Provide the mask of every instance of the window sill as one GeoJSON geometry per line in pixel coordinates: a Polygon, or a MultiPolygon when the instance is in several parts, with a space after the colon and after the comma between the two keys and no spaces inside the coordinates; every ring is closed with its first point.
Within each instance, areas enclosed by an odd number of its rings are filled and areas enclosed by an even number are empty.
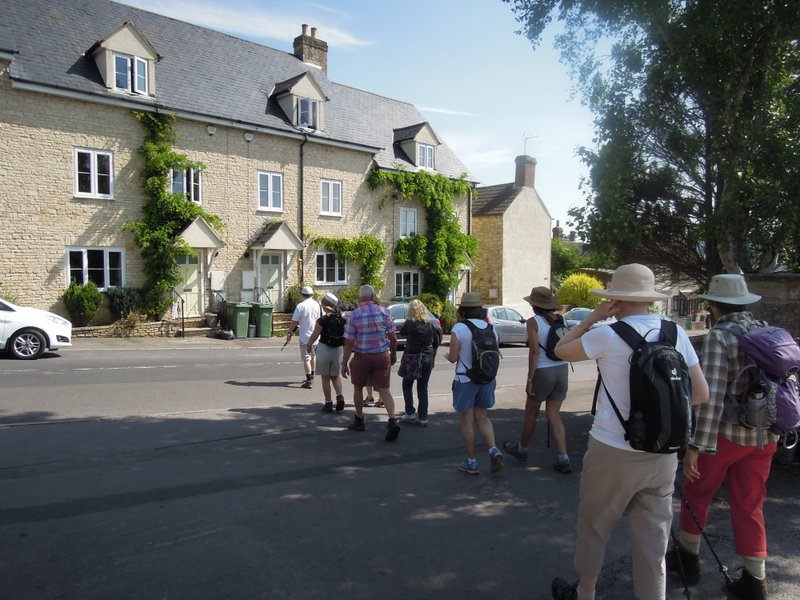
{"type": "Polygon", "coordinates": [[[346,281],[333,282],[315,281],[314,284],[316,286],[326,287],[337,286],[342,286],[347,285],[346,281]]]}
{"type": "Polygon", "coordinates": [[[285,209],[279,208],[281,209],[275,208],[270,208],[258,207],[256,210],[257,213],[283,213],[285,209]]]}
{"type": "Polygon", "coordinates": [[[114,200],[114,196],[99,195],[81,194],[73,194],[73,199],[78,199],[83,200],[87,199],[94,200],[114,200]]]}
{"type": "Polygon", "coordinates": [[[319,215],[325,217],[331,217],[340,218],[342,217],[342,213],[322,212],[320,212],[319,215]]]}

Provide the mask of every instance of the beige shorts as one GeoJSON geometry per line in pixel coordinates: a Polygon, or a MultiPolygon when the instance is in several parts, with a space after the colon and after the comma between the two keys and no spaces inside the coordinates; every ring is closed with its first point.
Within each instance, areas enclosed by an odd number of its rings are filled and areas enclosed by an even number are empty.
{"type": "Polygon", "coordinates": [[[343,346],[335,347],[320,343],[316,349],[316,355],[317,359],[315,373],[321,376],[339,377],[341,371],[343,351],[343,346]]]}
{"type": "Polygon", "coordinates": [[[302,362],[310,362],[316,354],[318,343],[313,346],[310,353],[307,348],[307,343],[302,343],[301,341],[300,346],[300,354],[302,362]]]}

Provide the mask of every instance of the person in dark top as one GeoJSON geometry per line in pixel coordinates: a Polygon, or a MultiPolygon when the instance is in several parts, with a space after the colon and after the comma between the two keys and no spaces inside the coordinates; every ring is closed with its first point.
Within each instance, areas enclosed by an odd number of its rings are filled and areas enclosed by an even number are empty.
{"type": "Polygon", "coordinates": [[[320,302],[325,314],[317,320],[314,330],[308,342],[308,347],[312,348],[318,337],[320,342],[316,354],[316,372],[321,375],[324,397],[323,412],[333,412],[334,408],[331,398],[331,383],[336,391],[336,411],[342,411],[345,405],[340,374],[343,353],[345,320],[338,308],[338,299],[333,293],[326,293],[320,302]]]}
{"type": "Polygon", "coordinates": [[[402,385],[405,404],[405,414],[401,420],[405,423],[417,423],[424,428],[428,423],[428,384],[435,361],[435,356],[439,341],[425,305],[420,301],[416,299],[409,304],[407,318],[400,331],[406,338],[404,354],[422,354],[422,377],[417,380],[418,410],[415,411],[413,393],[414,378],[404,378],[402,385]]]}

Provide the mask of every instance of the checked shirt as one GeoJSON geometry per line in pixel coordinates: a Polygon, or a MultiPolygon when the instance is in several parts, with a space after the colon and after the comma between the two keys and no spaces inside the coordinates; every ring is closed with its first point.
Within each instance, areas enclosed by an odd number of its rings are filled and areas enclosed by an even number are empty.
{"type": "Polygon", "coordinates": [[[348,318],[345,330],[346,339],[354,341],[353,351],[357,354],[376,354],[388,351],[390,346],[388,335],[397,331],[392,318],[386,309],[371,302],[365,302],[355,309],[348,318]]]}

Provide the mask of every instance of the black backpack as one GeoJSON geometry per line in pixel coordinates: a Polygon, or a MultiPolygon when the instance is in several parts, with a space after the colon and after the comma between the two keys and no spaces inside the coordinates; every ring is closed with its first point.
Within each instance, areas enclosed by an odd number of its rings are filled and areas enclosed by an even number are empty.
{"type": "Polygon", "coordinates": [[[334,347],[344,346],[345,342],[344,334],[346,321],[344,317],[339,314],[330,314],[327,319],[320,336],[320,342],[326,345],[334,347]]]}
{"type": "Polygon", "coordinates": [[[557,361],[563,361],[555,353],[555,346],[564,336],[567,332],[568,328],[564,320],[562,315],[557,315],[552,321],[549,314],[541,315],[550,327],[547,337],[545,346],[539,345],[544,351],[546,355],[550,360],[557,361]]]}
{"type": "Polygon", "coordinates": [[[684,358],[675,348],[677,341],[677,325],[670,321],[661,321],[660,340],[649,342],[624,321],[618,321],[609,326],[634,350],[630,359],[630,385],[631,409],[628,421],[623,418],[598,373],[598,377],[592,410],[594,415],[600,385],[602,384],[614,410],[625,431],[625,438],[634,449],[652,453],[674,453],[686,447],[691,435],[691,384],[687,367],[684,358]]]}
{"type": "Polygon", "coordinates": [[[487,324],[486,328],[480,329],[467,319],[463,322],[469,329],[472,335],[472,367],[465,373],[474,384],[487,384],[494,380],[498,371],[501,357],[498,342],[491,324],[487,324]]]}

